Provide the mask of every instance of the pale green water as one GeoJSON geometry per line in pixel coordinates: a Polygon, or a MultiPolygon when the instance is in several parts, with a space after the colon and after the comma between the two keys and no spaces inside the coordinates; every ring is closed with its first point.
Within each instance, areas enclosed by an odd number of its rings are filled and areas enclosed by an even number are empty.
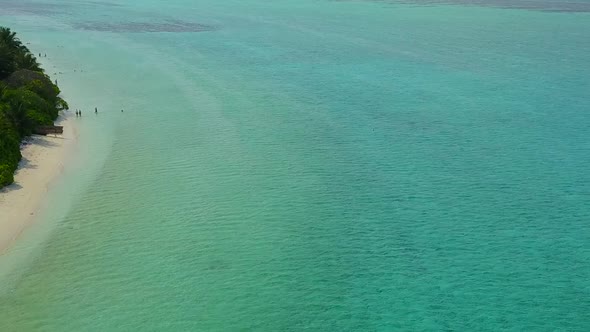
{"type": "Polygon", "coordinates": [[[108,331],[289,330],[342,331],[442,330],[587,331],[590,327],[590,67],[590,3],[496,1],[483,6],[420,6],[414,3],[354,1],[120,1],[106,2],[62,1],[55,3],[0,0],[0,23],[14,27],[34,52],[47,53],[48,73],[57,78],[72,107],[86,111],[76,124],[80,134],[80,152],[52,193],[44,216],[0,266],[13,264],[0,289],[0,331],[108,331]],[[90,113],[95,105],[101,110],[98,116],[90,113]],[[496,8],[517,6],[532,10],[496,8]]]}

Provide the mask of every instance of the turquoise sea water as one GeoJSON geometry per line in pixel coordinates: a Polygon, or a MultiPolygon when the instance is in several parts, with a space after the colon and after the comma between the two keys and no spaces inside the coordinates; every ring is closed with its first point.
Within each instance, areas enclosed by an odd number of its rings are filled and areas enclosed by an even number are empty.
{"type": "Polygon", "coordinates": [[[294,0],[51,1],[0,0],[0,24],[12,26],[35,53],[48,53],[42,60],[49,74],[57,80],[72,108],[83,108],[84,118],[74,120],[79,134],[79,147],[63,178],[54,185],[42,216],[12,251],[0,260],[0,331],[467,331],[588,331],[590,325],[590,1],[356,1],[294,0]]]}

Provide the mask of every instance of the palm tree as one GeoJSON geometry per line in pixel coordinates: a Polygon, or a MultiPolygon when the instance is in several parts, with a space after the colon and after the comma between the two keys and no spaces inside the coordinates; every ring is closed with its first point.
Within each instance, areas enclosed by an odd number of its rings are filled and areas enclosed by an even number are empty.
{"type": "Polygon", "coordinates": [[[22,69],[26,69],[39,72],[43,72],[43,71],[40,67],[35,57],[35,56],[30,53],[24,53],[22,54],[18,54],[16,61],[17,68],[22,69]]]}
{"type": "Polygon", "coordinates": [[[3,79],[7,77],[15,71],[16,67],[15,54],[13,50],[0,39],[0,79],[3,79]]]}
{"type": "Polygon", "coordinates": [[[0,27],[0,79],[3,79],[9,76],[13,72],[18,69],[26,69],[34,71],[42,72],[42,71],[35,57],[30,52],[26,46],[20,41],[15,32],[12,32],[10,28],[0,27]]]}
{"type": "Polygon", "coordinates": [[[17,36],[16,38],[16,33],[11,31],[11,29],[6,27],[0,27],[0,41],[1,41],[10,48],[14,50],[17,50],[22,49],[23,46],[21,42],[17,36]]]}

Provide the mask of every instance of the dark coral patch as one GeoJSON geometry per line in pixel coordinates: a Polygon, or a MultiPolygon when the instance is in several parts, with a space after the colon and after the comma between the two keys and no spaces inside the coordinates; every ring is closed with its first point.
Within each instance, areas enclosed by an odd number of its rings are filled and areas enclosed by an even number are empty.
{"type": "Polygon", "coordinates": [[[527,1],[509,0],[332,0],[335,1],[361,1],[385,3],[396,4],[402,4],[420,6],[453,5],[470,6],[488,7],[510,9],[517,9],[550,12],[574,13],[579,12],[590,12],[590,2],[577,0],[531,0],[527,1]]]}
{"type": "Polygon", "coordinates": [[[198,23],[175,20],[166,20],[168,21],[156,22],[124,22],[116,23],[94,22],[84,22],[76,24],[74,28],[85,30],[124,33],[136,33],[159,32],[196,32],[211,31],[215,30],[215,27],[208,25],[198,23]]]}

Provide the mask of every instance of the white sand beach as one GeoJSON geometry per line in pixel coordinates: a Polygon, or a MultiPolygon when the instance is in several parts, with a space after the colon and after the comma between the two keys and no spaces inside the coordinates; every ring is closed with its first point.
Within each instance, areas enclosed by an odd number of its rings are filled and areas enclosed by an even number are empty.
{"type": "Polygon", "coordinates": [[[0,190],[0,253],[4,252],[34,220],[54,180],[63,172],[64,160],[76,140],[76,134],[70,119],[61,117],[55,124],[64,126],[64,135],[34,136],[27,139],[28,143],[22,149],[22,158],[15,176],[15,183],[0,190]]]}

